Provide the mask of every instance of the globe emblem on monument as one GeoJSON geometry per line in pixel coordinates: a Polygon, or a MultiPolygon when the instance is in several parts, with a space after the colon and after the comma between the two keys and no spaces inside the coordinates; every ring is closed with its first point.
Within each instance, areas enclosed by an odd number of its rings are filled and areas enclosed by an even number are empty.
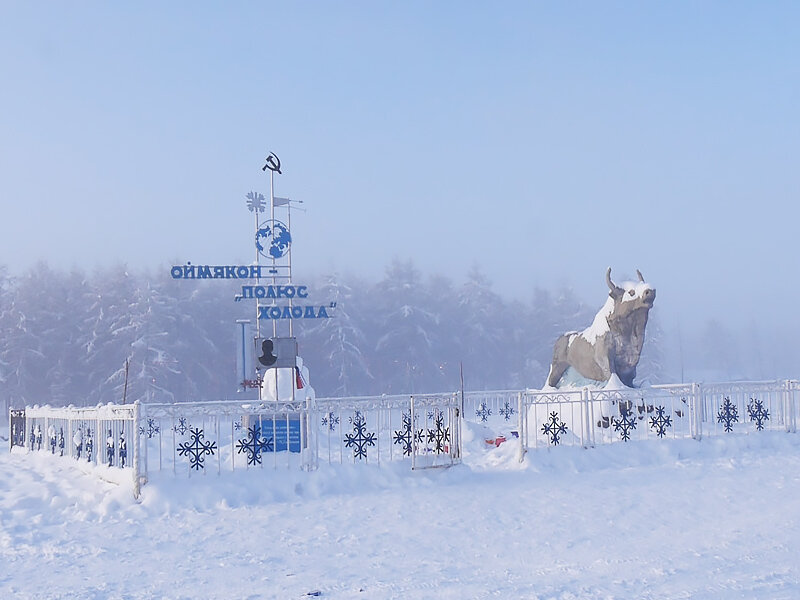
{"type": "Polygon", "coordinates": [[[291,242],[291,235],[286,225],[279,221],[275,220],[269,220],[257,230],[255,239],[258,252],[264,257],[272,259],[278,259],[284,256],[288,253],[291,242]]]}

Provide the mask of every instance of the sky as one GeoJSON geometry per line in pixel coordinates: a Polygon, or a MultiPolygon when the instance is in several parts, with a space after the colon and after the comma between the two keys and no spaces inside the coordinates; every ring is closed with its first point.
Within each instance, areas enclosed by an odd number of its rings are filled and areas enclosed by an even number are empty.
{"type": "Polygon", "coordinates": [[[800,83],[799,4],[786,2],[627,3],[623,2],[406,2],[80,3],[11,1],[0,4],[0,261],[14,274],[44,260],[53,267],[89,269],[123,263],[135,268],[161,269],[173,264],[239,264],[253,259],[253,220],[244,203],[247,191],[269,192],[269,178],[260,170],[270,151],[280,156],[283,174],[275,177],[275,194],[302,200],[305,211],[292,213],[294,273],[352,272],[378,280],[393,259],[412,259],[423,273],[446,273],[457,283],[477,264],[503,296],[529,300],[535,288],[570,287],[588,303],[604,304],[606,267],[612,266],[615,279],[632,278],[638,268],[659,292],[656,304],[667,325],[701,323],[713,317],[727,323],[788,323],[800,328],[796,274],[800,139],[797,112],[800,83]]]}

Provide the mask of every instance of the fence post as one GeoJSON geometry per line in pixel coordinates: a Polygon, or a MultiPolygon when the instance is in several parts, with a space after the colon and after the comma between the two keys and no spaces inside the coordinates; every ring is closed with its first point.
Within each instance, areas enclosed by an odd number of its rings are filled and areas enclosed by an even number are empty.
{"type": "Polygon", "coordinates": [[[589,389],[584,387],[585,388],[581,388],[581,446],[588,448],[594,445],[592,438],[592,417],[589,413],[589,389]]]}
{"type": "Polygon", "coordinates": [[[595,434],[595,428],[593,425],[594,416],[593,409],[593,397],[592,390],[585,386],[581,391],[581,402],[584,404],[586,413],[586,420],[587,434],[586,438],[589,445],[588,447],[595,447],[596,443],[595,434]]]}
{"type": "Polygon", "coordinates": [[[794,387],[791,380],[786,380],[784,383],[784,393],[783,391],[784,402],[785,428],[787,432],[796,432],[796,420],[794,396],[794,387]]]}
{"type": "Polygon", "coordinates": [[[140,401],[136,400],[133,406],[133,430],[132,434],[133,440],[133,475],[134,479],[133,484],[133,494],[135,499],[139,500],[141,483],[140,476],[140,468],[139,449],[140,437],[138,433],[139,423],[140,401]]]}
{"type": "Polygon", "coordinates": [[[518,425],[519,437],[518,458],[519,462],[523,462],[527,451],[527,403],[523,400],[524,394],[521,390],[518,394],[518,425]]]}
{"type": "Polygon", "coordinates": [[[692,391],[690,397],[690,410],[693,416],[691,422],[693,426],[692,437],[698,441],[702,439],[702,425],[704,405],[704,401],[702,393],[702,386],[698,383],[692,383],[692,391]]]}

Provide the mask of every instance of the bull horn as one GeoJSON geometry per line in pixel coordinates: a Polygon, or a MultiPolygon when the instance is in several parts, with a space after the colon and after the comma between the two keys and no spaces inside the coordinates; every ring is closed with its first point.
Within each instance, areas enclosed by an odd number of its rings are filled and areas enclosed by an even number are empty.
{"type": "Polygon", "coordinates": [[[611,267],[609,267],[606,274],[606,281],[608,286],[612,292],[617,290],[620,289],[611,279],[611,267]]]}
{"type": "Polygon", "coordinates": [[[640,271],[637,269],[636,271],[638,278],[640,282],[644,282],[645,281],[640,271]]]}

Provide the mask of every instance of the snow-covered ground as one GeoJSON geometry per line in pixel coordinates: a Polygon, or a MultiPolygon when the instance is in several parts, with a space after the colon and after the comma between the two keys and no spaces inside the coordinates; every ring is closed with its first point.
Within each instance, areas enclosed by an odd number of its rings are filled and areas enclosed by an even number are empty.
{"type": "Polygon", "coordinates": [[[144,487],[140,504],[133,500],[129,483],[109,483],[81,470],[75,462],[38,453],[0,451],[0,598],[309,598],[450,598],[665,599],[800,598],[800,436],[775,432],[710,439],[619,444],[588,450],[561,447],[531,452],[520,465],[513,442],[489,449],[478,426],[467,424],[464,464],[447,470],[409,472],[403,465],[322,467],[314,473],[256,470],[186,479],[157,478],[144,487]]]}

